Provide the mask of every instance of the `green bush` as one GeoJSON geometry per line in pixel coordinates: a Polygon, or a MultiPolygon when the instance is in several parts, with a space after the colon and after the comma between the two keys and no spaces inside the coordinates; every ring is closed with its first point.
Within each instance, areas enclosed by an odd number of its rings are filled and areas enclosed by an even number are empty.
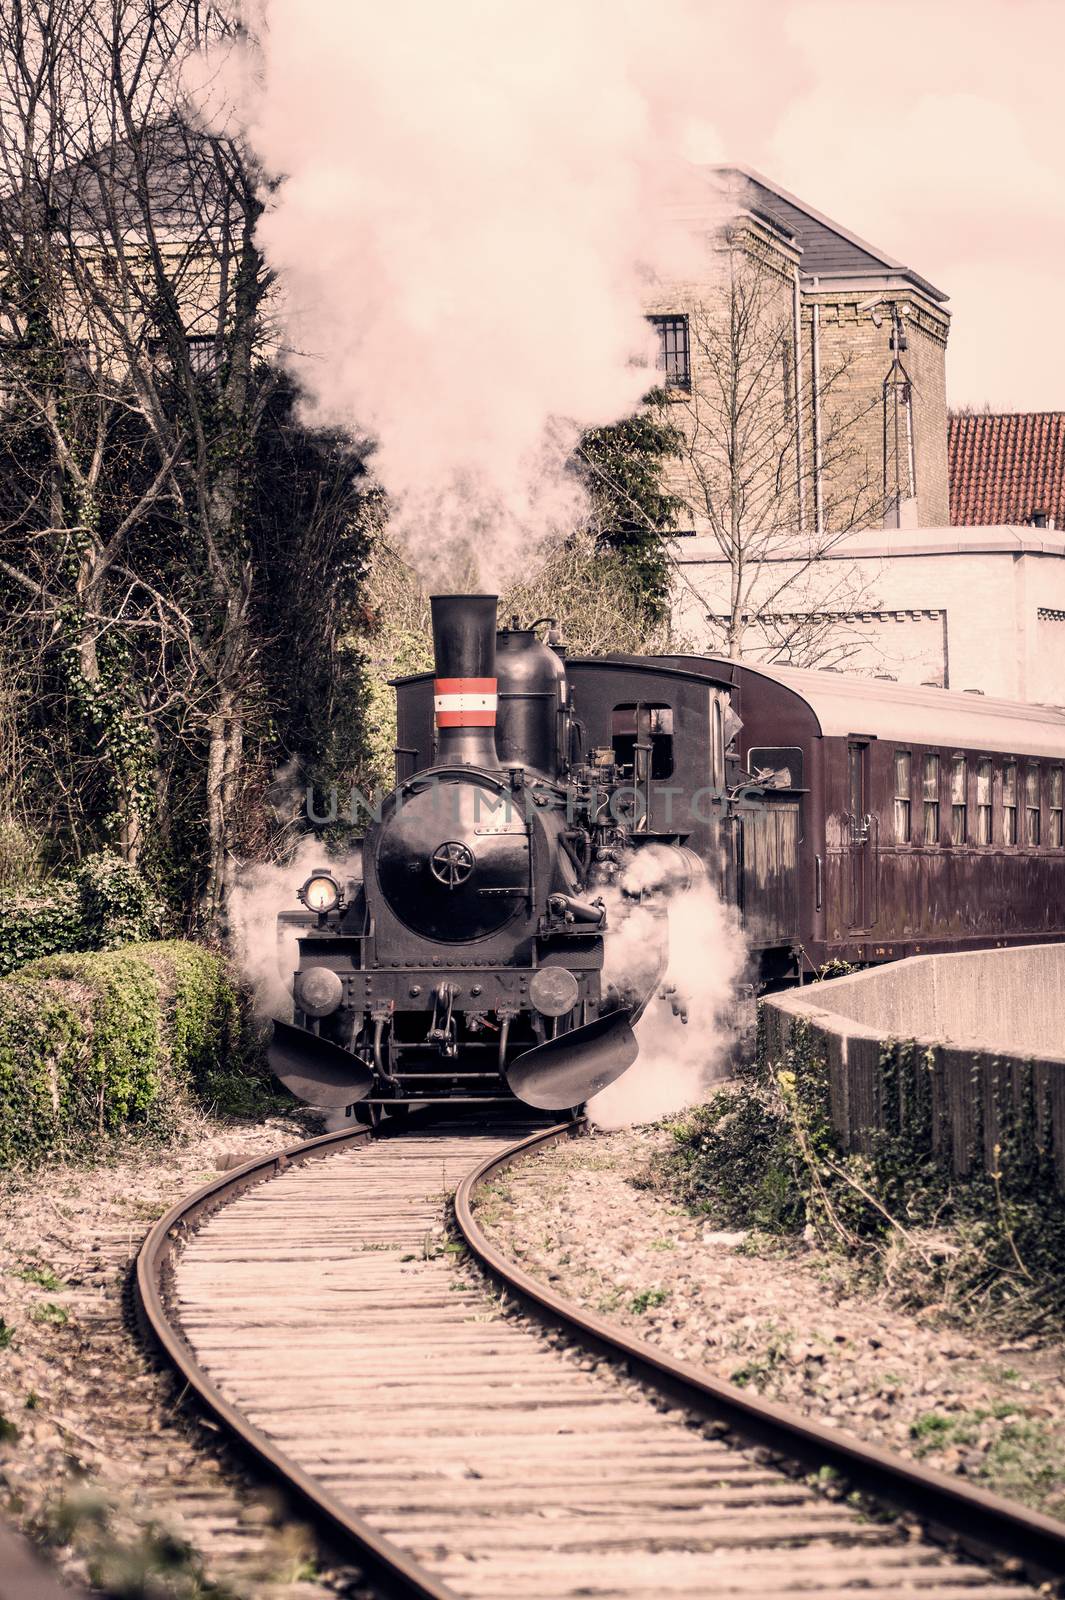
{"type": "Polygon", "coordinates": [[[40,884],[36,890],[24,888],[0,907],[0,978],[37,957],[87,950],[113,950],[130,943],[155,937],[161,930],[163,911],[140,873],[119,857],[105,853],[87,858],[73,878],[40,884]]]}
{"type": "MultiPolygon", "coordinates": [[[[945,1315],[986,1317],[1009,1330],[1065,1326],[1065,1216],[1045,1129],[1050,1127],[1049,1107],[1038,1108],[1030,1064],[1013,1092],[1004,1074],[996,1090],[999,1137],[994,1171],[987,1172],[978,1153],[966,1177],[954,1175],[950,1149],[934,1149],[932,1081],[928,1052],[914,1041],[887,1041],[881,1046],[878,1091],[883,1124],[869,1134],[867,1154],[844,1150],[831,1125],[827,1062],[813,1028],[796,1018],[783,1060],[769,1060],[761,1027],[758,1057],[741,1066],[737,1083],[673,1124],[673,1146],[657,1157],[643,1182],[666,1189],[694,1212],[708,1215],[720,1225],[786,1235],[808,1229],[821,1244],[850,1254],[907,1305],[935,1305],[945,1315]]],[[[973,1152],[981,1150],[980,1098],[973,1092],[973,1152]]]]}
{"type": "Polygon", "coordinates": [[[53,1153],[82,1154],[121,1127],[164,1131],[177,1104],[192,1090],[209,1090],[221,1064],[234,1056],[240,1039],[237,995],[224,960],[199,946],[175,940],[131,946],[119,951],[56,955],[29,963],[0,981],[0,1165],[53,1153]]]}

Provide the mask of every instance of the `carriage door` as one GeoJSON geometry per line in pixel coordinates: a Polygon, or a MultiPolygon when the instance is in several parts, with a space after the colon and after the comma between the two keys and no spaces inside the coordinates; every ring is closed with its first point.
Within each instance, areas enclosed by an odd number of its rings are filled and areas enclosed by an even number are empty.
{"type": "Polygon", "coordinates": [[[848,925],[853,931],[869,928],[872,915],[870,900],[873,846],[870,838],[872,823],[870,812],[870,778],[869,774],[870,746],[867,741],[851,740],[848,744],[848,811],[844,819],[847,836],[848,925]]]}

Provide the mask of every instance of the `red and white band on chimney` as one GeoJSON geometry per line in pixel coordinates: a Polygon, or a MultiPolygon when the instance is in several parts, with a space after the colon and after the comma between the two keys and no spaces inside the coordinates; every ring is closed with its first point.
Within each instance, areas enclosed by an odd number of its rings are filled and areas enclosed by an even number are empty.
{"type": "Polygon", "coordinates": [[[437,727],[492,727],[496,726],[497,700],[497,679],[493,677],[467,677],[463,678],[436,678],[434,682],[434,705],[437,727]]]}

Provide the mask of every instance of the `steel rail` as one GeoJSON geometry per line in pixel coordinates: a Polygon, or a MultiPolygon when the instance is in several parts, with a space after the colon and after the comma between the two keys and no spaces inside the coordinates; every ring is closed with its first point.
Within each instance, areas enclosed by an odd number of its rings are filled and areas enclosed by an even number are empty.
{"type": "Polygon", "coordinates": [[[564,1298],[508,1258],[486,1235],[473,1214],[476,1191],[514,1162],[575,1130],[576,1124],[537,1133],[480,1162],[458,1185],[454,1203],[456,1223],[468,1248],[494,1278],[542,1320],[548,1320],[581,1343],[609,1357],[623,1359],[631,1375],[652,1390],[776,1453],[814,1470],[829,1465],[853,1486],[898,1510],[916,1514],[936,1538],[949,1540],[982,1557],[1017,1560],[1036,1583],[1065,1579],[1065,1523],[976,1488],[810,1419],[793,1408],[761,1399],[691,1363],[672,1356],[604,1318],[564,1298]]]}
{"type": "Polygon", "coordinates": [[[135,1294],[139,1323],[198,1400],[233,1435],[241,1449],[282,1486],[327,1538],[389,1596],[399,1600],[457,1600],[452,1591],[338,1500],[248,1420],[239,1409],[228,1401],[201,1367],[166,1305],[174,1249],[197,1220],[252,1186],[269,1180],[288,1166],[326,1157],[337,1149],[371,1136],[369,1128],[358,1128],[320,1136],[265,1157],[258,1158],[209,1183],[171,1207],[151,1229],[136,1259],[135,1294]]]}

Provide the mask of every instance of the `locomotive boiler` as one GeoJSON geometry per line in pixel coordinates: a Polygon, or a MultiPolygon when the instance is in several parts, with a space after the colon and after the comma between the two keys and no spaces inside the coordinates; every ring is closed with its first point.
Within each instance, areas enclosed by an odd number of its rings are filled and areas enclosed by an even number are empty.
{"type": "Polygon", "coordinates": [[[313,873],[299,892],[299,959],[293,982],[294,1022],[277,1022],[269,1062],[293,1093],[315,1105],[345,1107],[366,1101],[374,1117],[415,1101],[518,1098],[543,1109],[575,1108],[627,1069],[638,1055],[633,1025],[665,972],[665,915],[646,919],[653,932],[635,974],[605,974],[603,953],[613,917],[626,914],[625,867],[635,851],[656,843],[655,872],[642,874],[641,899],[687,883],[703,871],[700,861],[677,842],[648,833],[640,786],[650,780],[650,726],[633,726],[632,769],[620,769],[613,748],[582,750],[565,663],[531,628],[496,629],[495,596],[445,595],[432,598],[434,749],[428,764],[406,774],[379,806],[354,861],[313,873]]]}

